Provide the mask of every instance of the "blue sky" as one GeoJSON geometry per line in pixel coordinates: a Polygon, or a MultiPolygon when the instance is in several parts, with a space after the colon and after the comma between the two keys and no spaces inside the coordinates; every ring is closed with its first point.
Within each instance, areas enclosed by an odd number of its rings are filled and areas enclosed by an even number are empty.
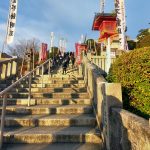
{"type": "MultiPolygon", "coordinates": [[[[18,12],[15,38],[14,43],[19,39],[27,39],[36,38],[43,42],[50,43],[50,33],[53,32],[55,33],[55,45],[58,46],[58,40],[61,36],[67,39],[67,50],[74,50],[74,43],[79,41],[82,34],[86,34],[87,38],[91,38],[98,39],[99,33],[91,30],[93,20],[95,12],[99,12],[99,0],[19,0],[18,12]]],[[[140,29],[145,28],[150,28],[150,13],[150,0],[125,0],[126,6],[127,25],[128,29],[127,34],[133,39],[135,39],[137,34],[140,29]]],[[[0,5],[0,50],[5,36],[6,30],[6,26],[9,4],[9,0],[1,0],[0,5]]],[[[114,0],[106,0],[105,12],[111,12],[114,8],[114,0]]]]}

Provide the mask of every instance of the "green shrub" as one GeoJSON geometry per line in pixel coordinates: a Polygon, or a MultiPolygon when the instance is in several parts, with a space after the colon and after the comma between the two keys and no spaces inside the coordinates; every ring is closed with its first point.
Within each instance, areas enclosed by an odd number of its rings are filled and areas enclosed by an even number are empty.
{"type": "Polygon", "coordinates": [[[123,96],[123,104],[124,108],[139,115],[143,117],[148,118],[150,117],[150,47],[146,48],[136,49],[130,52],[124,54],[119,57],[111,67],[109,73],[107,77],[107,80],[111,82],[121,82],[122,86],[123,96]]]}

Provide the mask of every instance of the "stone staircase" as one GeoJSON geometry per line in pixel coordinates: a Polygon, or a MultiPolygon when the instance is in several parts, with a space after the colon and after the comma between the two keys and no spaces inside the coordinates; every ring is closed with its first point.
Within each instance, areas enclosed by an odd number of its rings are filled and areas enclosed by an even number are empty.
{"type": "MultiPolygon", "coordinates": [[[[30,107],[27,106],[28,100],[28,91],[29,91],[27,82],[22,83],[8,93],[7,102],[6,115],[5,124],[4,143],[5,141],[4,149],[20,149],[22,150],[27,149],[29,150],[35,148],[39,150],[53,149],[56,150],[101,150],[102,144],[102,140],[100,136],[100,132],[96,128],[97,124],[92,105],[92,102],[87,91],[86,86],[82,77],[78,76],[78,72],[74,72],[66,75],[62,75],[59,73],[52,77],[48,75],[38,76],[32,79],[31,98],[30,107]]],[[[0,104],[2,107],[2,99],[0,99],[0,104]]]]}
{"type": "Polygon", "coordinates": [[[12,84],[12,83],[16,81],[16,77],[10,77],[4,80],[0,80],[0,91],[4,90],[4,89],[12,84]]]}

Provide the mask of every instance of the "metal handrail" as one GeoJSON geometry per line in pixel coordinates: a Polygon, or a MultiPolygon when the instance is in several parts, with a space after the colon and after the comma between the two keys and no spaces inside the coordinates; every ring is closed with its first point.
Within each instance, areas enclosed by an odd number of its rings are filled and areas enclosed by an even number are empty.
{"type": "Polygon", "coordinates": [[[50,61],[50,59],[48,59],[48,60],[44,62],[44,63],[37,67],[33,70],[24,76],[19,79],[17,79],[19,80],[15,82],[11,85],[2,91],[0,92],[0,96],[4,95],[6,93],[14,87],[19,83],[25,79],[34,72],[38,69],[40,68],[50,61]]]}
{"type": "MultiPolygon", "coordinates": [[[[44,62],[44,63],[37,67],[33,70],[31,71],[27,74],[19,79],[17,80],[19,81],[17,81],[2,91],[0,93],[0,97],[4,98],[3,99],[2,111],[1,118],[1,125],[0,129],[1,127],[0,138],[0,149],[2,148],[3,140],[4,127],[5,117],[6,107],[7,101],[6,97],[7,93],[8,92],[18,84],[22,81],[24,81],[25,78],[26,80],[28,76],[29,78],[29,93],[28,102],[28,106],[30,106],[31,94],[31,88],[32,78],[32,74],[36,71],[38,70],[36,69],[42,68],[42,79],[43,77],[44,71],[43,67],[44,69],[44,65],[48,63],[48,72],[50,76],[50,60],[52,59],[49,59],[44,62]]],[[[43,87],[43,81],[42,83],[42,89],[43,87]]]]}

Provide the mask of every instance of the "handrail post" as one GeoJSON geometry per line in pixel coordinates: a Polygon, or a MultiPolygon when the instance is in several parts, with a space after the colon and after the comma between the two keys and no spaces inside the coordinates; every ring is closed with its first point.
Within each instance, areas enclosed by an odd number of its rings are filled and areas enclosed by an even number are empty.
{"type": "Polygon", "coordinates": [[[1,126],[0,139],[0,149],[2,149],[3,143],[3,138],[4,130],[5,120],[6,106],[7,102],[6,99],[6,95],[4,95],[3,98],[3,104],[2,109],[1,122],[1,126]]]}
{"type": "Polygon", "coordinates": [[[44,73],[44,65],[42,65],[42,76],[44,73]]]}
{"type": "Polygon", "coordinates": [[[28,102],[28,106],[30,106],[31,96],[31,85],[32,79],[32,75],[30,73],[29,78],[29,89],[28,102]]]}
{"type": "Polygon", "coordinates": [[[50,61],[49,59],[48,69],[48,73],[50,76],[50,61]]]}
{"type": "Polygon", "coordinates": [[[43,90],[43,82],[44,70],[44,65],[42,65],[42,92],[43,90]]]}

